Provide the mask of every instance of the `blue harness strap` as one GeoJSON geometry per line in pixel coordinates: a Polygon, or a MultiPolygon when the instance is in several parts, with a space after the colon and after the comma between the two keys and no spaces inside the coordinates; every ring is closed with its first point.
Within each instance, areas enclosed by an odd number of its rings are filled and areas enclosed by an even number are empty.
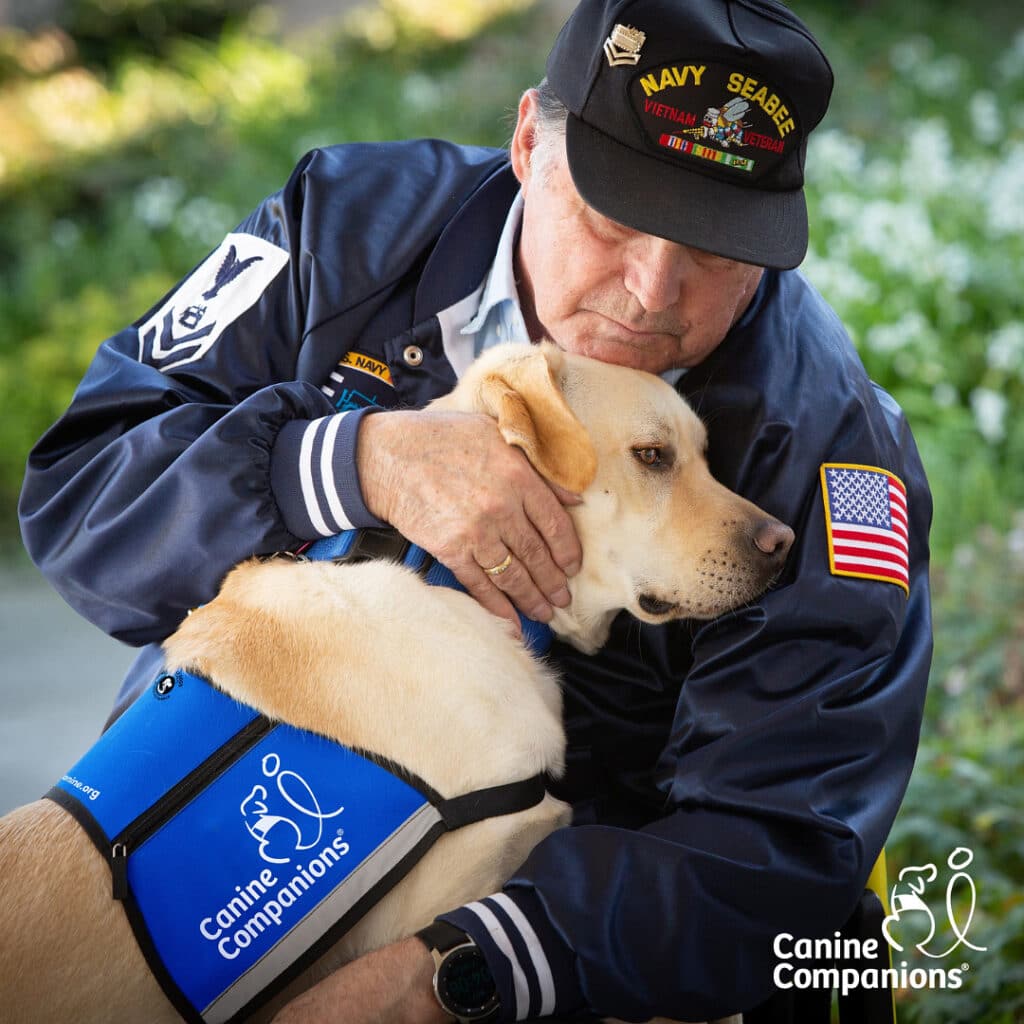
{"type": "MultiPolygon", "coordinates": [[[[544,776],[444,799],[422,780],[399,767],[316,734],[268,720],[220,691],[203,678],[181,671],[160,676],[47,795],[75,817],[110,864],[115,898],[121,899],[143,954],[168,998],[187,1021],[217,1024],[244,1019],[312,963],[405,876],[441,834],[485,818],[525,810],[544,799],[544,776]]],[[[331,539],[306,557],[356,560],[380,540],[331,539]]],[[[451,574],[415,547],[412,566],[434,584],[451,574]]]]}
{"type": "MultiPolygon", "coordinates": [[[[302,554],[310,560],[327,560],[345,563],[384,558],[405,566],[420,574],[428,584],[465,592],[465,589],[450,570],[422,548],[409,542],[394,530],[389,528],[351,530],[313,542],[302,554]]],[[[552,644],[552,632],[546,624],[528,618],[519,612],[523,641],[534,656],[545,655],[552,644]]]]}

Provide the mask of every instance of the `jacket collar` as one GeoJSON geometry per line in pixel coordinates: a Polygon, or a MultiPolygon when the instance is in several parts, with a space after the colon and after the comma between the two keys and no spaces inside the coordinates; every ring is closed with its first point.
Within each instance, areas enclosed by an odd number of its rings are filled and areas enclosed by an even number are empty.
{"type": "Polygon", "coordinates": [[[462,298],[484,278],[493,263],[496,247],[512,203],[519,190],[519,183],[506,156],[460,208],[442,232],[423,270],[416,293],[414,322],[418,322],[453,304],[462,298]],[[493,245],[481,244],[481,240],[491,240],[493,245]]]}

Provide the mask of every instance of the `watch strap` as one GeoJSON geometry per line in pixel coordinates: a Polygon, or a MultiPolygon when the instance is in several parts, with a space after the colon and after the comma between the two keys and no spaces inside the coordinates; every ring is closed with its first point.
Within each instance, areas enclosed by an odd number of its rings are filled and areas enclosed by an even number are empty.
{"type": "Polygon", "coordinates": [[[486,1013],[462,1016],[446,1003],[446,998],[442,996],[439,985],[439,979],[443,964],[450,953],[461,948],[474,951],[481,959],[483,954],[471,936],[461,928],[442,920],[437,920],[416,933],[416,937],[422,941],[432,956],[435,965],[434,982],[434,992],[443,1010],[454,1015],[458,1024],[487,1024],[496,1020],[500,1014],[500,1004],[495,999],[495,1003],[486,1013]]]}
{"type": "Polygon", "coordinates": [[[455,948],[473,941],[466,932],[454,925],[442,920],[437,920],[416,933],[417,937],[426,945],[427,949],[433,953],[435,950],[442,955],[455,948]]]}

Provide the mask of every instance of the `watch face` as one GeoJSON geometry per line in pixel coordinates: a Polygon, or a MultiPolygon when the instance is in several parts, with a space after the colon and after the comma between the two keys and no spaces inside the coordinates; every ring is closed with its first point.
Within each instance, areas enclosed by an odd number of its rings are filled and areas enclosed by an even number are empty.
{"type": "Polygon", "coordinates": [[[497,995],[495,983],[480,949],[473,947],[456,950],[446,957],[437,973],[436,984],[439,997],[447,1010],[459,1017],[473,1017],[486,1014],[497,1005],[497,995]]]}

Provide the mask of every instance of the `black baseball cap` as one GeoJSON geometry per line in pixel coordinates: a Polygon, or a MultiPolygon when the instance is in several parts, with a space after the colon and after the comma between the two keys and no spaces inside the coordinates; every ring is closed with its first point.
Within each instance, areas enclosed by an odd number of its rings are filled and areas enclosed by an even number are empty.
{"type": "Polygon", "coordinates": [[[786,270],[800,264],[807,250],[807,211],[803,190],[807,137],[827,111],[833,83],[831,67],[811,33],[789,9],[774,0],[581,0],[557,38],[547,63],[547,83],[568,109],[566,145],[570,173],[582,198],[603,214],[630,227],[735,260],[786,270]]]}

